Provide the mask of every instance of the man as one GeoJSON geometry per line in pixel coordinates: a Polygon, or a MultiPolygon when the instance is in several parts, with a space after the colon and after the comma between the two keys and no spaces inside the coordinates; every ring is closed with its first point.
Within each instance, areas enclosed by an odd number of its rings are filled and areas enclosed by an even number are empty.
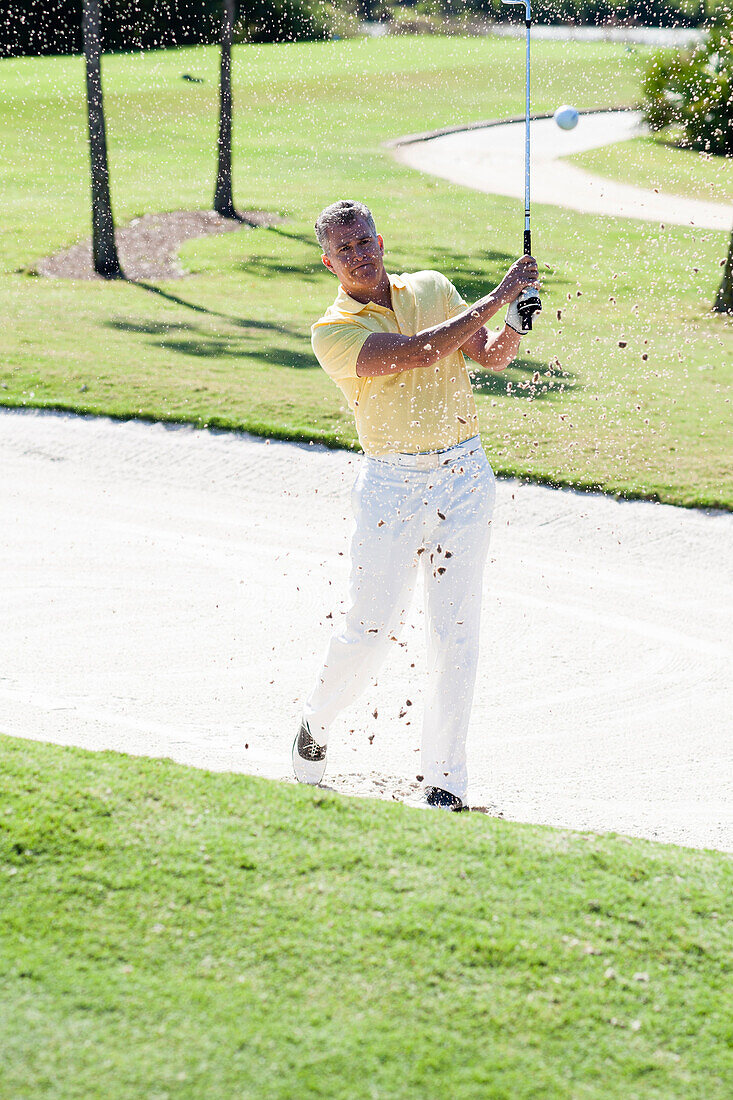
{"type": "Polygon", "coordinates": [[[384,244],[366,205],[345,199],[326,208],[316,222],[316,236],[323,250],[322,262],[340,281],[337,300],[312,327],[312,347],[322,367],[342,390],[354,414],[364,457],[352,494],[356,525],[352,541],[349,605],[344,626],[333,634],[316,685],[306,702],[293,747],[294,772],[299,781],[317,785],[324,775],[329,728],[340,711],[356,699],[379,667],[405,619],[418,565],[425,569],[429,680],[422,733],[421,765],[427,805],[461,811],[468,788],[465,745],[477,666],[482,583],[494,497],[494,476],[479,440],[477,414],[464,354],[486,369],[500,371],[516,357],[523,328],[516,299],[539,278],[536,261],[527,255],[513,264],[499,286],[469,308],[446,277],[434,271],[389,276],[383,263],[384,244]],[[487,331],[485,323],[507,305],[506,323],[498,334],[487,331]]]}

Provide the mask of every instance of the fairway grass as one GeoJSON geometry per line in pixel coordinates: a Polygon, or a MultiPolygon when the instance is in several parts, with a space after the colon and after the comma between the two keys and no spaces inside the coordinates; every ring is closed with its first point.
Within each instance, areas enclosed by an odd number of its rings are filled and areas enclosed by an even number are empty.
{"type": "MultiPolygon", "coordinates": [[[[470,302],[494,286],[521,249],[521,204],[424,176],[396,163],[383,143],[400,135],[451,124],[515,115],[522,107],[521,50],[515,41],[428,37],[239,47],[234,51],[235,196],[241,209],[269,209],[288,218],[282,226],[210,237],[184,245],[180,256],[192,276],[162,283],[113,284],[37,279],[28,274],[40,257],[89,234],[88,174],[81,58],[26,58],[0,61],[0,198],[0,303],[4,318],[0,402],[243,429],[272,436],[356,447],[353,416],[312,355],[308,328],[335,295],[335,282],[322,266],[311,228],[317,211],[337,197],[361,197],[374,209],[392,271],[438,268],[450,277],[470,302]]],[[[477,371],[475,384],[483,442],[496,473],[691,506],[733,507],[733,471],[729,460],[733,334],[729,320],[710,313],[728,243],[725,234],[582,215],[552,207],[533,208],[534,245],[544,279],[544,312],[515,365],[500,376],[477,371]]],[[[104,57],[113,200],[120,224],[148,211],[211,207],[216,139],[218,50],[196,48],[104,57]]],[[[577,105],[586,108],[633,104],[647,51],[610,44],[537,43],[533,54],[534,110],[553,110],[572,86],[577,105]]]]}
{"type": "Polygon", "coordinates": [[[290,1100],[294,1097],[481,1100],[721,1100],[730,1096],[733,1068],[730,1045],[731,861],[727,856],[623,838],[512,824],[477,814],[445,814],[150,760],[0,738],[0,974],[2,978],[0,1095],[6,1100],[123,1100],[136,1097],[184,1100],[290,1100]]]}
{"type": "Polygon", "coordinates": [[[661,135],[653,135],[600,147],[564,159],[590,172],[645,188],[705,201],[733,205],[733,159],[678,147],[671,140],[661,135]]]}

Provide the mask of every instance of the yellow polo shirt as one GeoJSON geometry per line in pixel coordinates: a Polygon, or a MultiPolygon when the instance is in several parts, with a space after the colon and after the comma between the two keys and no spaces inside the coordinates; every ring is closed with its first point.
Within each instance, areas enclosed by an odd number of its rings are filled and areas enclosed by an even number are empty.
{"type": "Polygon", "coordinates": [[[393,309],[389,309],[371,302],[363,304],[351,298],[341,287],[334,303],[312,327],[312,347],[321,366],[343,392],[354,414],[360,442],[365,453],[375,457],[393,452],[414,453],[445,449],[478,434],[478,417],[465,358],[459,350],[431,365],[382,376],[358,377],[356,363],[362,347],[369,335],[376,332],[397,333],[409,336],[444,322],[465,310],[467,306],[451,282],[439,272],[429,270],[389,277],[393,309]]]}

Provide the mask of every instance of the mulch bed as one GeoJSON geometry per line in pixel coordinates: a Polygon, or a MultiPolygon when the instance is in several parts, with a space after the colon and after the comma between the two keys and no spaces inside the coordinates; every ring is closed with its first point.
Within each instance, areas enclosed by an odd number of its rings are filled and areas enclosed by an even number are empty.
{"type": "MultiPolygon", "coordinates": [[[[176,251],[184,241],[205,236],[271,226],[283,222],[283,217],[263,211],[241,211],[238,220],[223,217],[212,210],[194,210],[145,215],[134,219],[129,225],[116,228],[116,240],[121,265],[126,278],[132,281],[182,278],[188,274],[179,261],[176,251]]],[[[91,239],[43,258],[35,265],[34,272],[44,277],[75,279],[102,279],[93,270],[91,239]]]]}

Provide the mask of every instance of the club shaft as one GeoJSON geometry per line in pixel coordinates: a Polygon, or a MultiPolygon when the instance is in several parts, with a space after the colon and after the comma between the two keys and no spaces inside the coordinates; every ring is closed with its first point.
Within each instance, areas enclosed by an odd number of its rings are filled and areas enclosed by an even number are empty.
{"type": "Polygon", "coordinates": [[[530,36],[531,18],[526,18],[526,75],[525,130],[525,217],[524,240],[524,255],[531,255],[530,206],[530,36]]]}

